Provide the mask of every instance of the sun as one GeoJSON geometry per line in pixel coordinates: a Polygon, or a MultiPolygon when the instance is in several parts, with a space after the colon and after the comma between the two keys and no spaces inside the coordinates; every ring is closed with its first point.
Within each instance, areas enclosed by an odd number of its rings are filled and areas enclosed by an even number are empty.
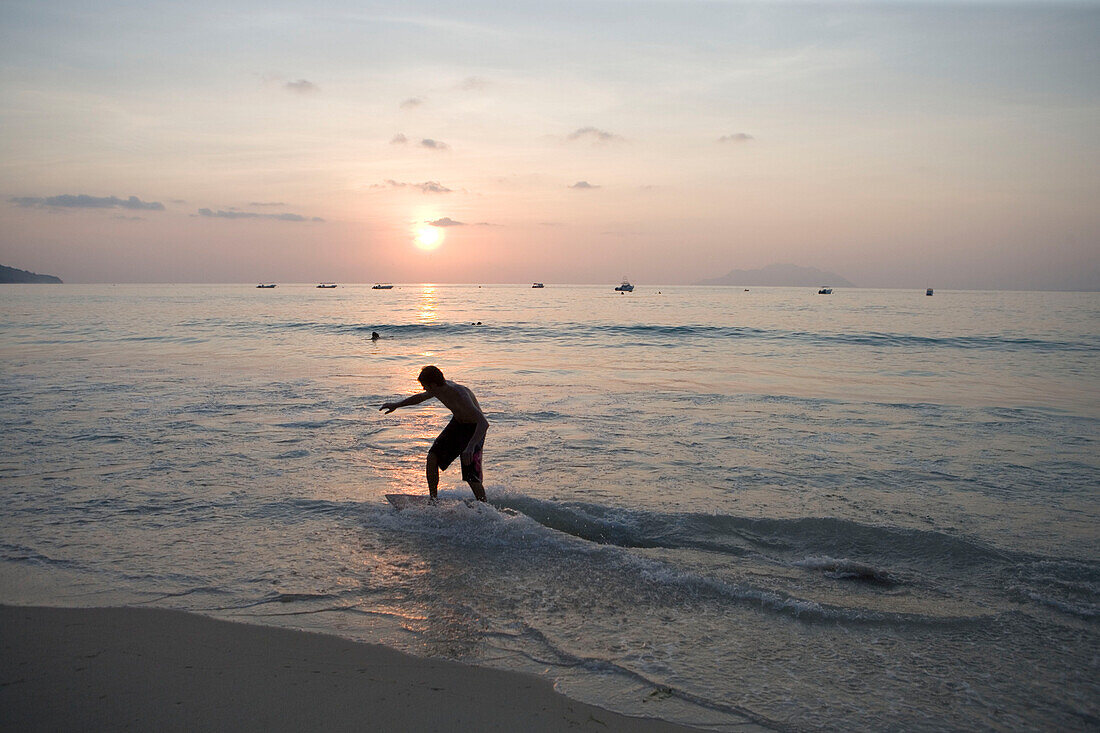
{"type": "Polygon", "coordinates": [[[423,250],[428,251],[438,248],[442,242],[443,238],[443,231],[438,227],[427,225],[423,225],[416,230],[415,241],[416,246],[423,250]]]}

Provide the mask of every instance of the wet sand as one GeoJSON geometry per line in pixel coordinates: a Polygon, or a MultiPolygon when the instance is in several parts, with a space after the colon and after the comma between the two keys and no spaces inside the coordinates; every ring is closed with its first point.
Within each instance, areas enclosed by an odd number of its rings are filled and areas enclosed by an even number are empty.
{"type": "Polygon", "coordinates": [[[380,646],[356,643],[332,636],[216,620],[188,613],[157,609],[70,609],[0,606],[0,730],[39,731],[109,730],[362,731],[581,731],[659,733],[694,730],[659,720],[627,717],[556,694],[549,682],[533,676],[411,656],[380,646]]]}

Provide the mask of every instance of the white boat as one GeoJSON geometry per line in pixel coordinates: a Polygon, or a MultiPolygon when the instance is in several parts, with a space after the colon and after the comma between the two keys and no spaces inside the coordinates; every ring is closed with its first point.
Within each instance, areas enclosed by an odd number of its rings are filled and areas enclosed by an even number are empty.
{"type": "Polygon", "coordinates": [[[543,288],[545,287],[544,283],[536,282],[532,284],[532,288],[538,289],[543,288]]]}
{"type": "Polygon", "coordinates": [[[330,289],[338,287],[335,283],[321,283],[316,286],[317,288],[324,289],[330,289]]]}
{"type": "Polygon", "coordinates": [[[377,283],[371,287],[372,289],[379,290],[386,290],[391,289],[394,287],[392,284],[384,283],[377,283]]]}
{"type": "Polygon", "coordinates": [[[634,290],[634,286],[627,280],[629,279],[624,278],[621,285],[616,287],[614,291],[625,292],[631,292],[634,290]]]}

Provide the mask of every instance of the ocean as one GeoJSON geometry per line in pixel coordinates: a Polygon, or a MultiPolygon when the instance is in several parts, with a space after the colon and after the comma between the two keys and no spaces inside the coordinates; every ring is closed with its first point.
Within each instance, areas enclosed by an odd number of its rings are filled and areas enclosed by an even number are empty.
{"type": "MultiPolygon", "coordinates": [[[[389,291],[362,286],[140,285],[0,287],[0,603],[74,606],[150,605],[251,622],[321,631],[411,652],[543,675],[568,695],[615,710],[728,731],[748,721],[776,730],[1096,730],[1100,725],[1100,294],[839,289],[827,297],[807,288],[645,286],[623,296],[608,286],[400,285],[389,291]],[[427,363],[474,390],[490,422],[484,454],[489,507],[456,502],[396,512],[383,494],[424,491],[424,454],[450,415],[435,401],[383,416],[377,406],[417,391],[416,374],[427,363]]],[[[441,475],[443,497],[472,498],[455,467],[441,475]]]]}

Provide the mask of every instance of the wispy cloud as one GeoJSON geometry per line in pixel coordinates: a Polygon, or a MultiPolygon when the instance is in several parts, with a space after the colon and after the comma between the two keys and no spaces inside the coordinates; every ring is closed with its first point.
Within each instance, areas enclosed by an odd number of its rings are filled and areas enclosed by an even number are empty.
{"type": "Polygon", "coordinates": [[[165,210],[164,204],[158,202],[144,202],[134,196],[124,199],[115,196],[103,197],[97,197],[83,194],[77,195],[66,194],[48,197],[15,197],[8,200],[18,205],[28,207],[75,208],[120,208],[134,210],[165,210]]]}
{"type": "Polygon", "coordinates": [[[419,97],[411,97],[401,102],[399,106],[402,109],[413,109],[424,104],[425,100],[419,97]]]}
{"type": "Polygon", "coordinates": [[[601,187],[598,185],[594,185],[582,180],[583,181],[578,181],[570,186],[568,188],[575,189],[596,189],[601,187]]]}
{"type": "Polygon", "coordinates": [[[444,217],[436,220],[427,222],[429,224],[433,226],[440,227],[465,226],[465,222],[456,221],[448,217],[444,217]]]}
{"type": "Polygon", "coordinates": [[[721,136],[717,142],[722,143],[743,143],[751,141],[755,139],[752,135],[742,132],[721,136]]]}
{"type": "Polygon", "coordinates": [[[486,89],[490,85],[488,81],[483,78],[475,76],[470,76],[463,80],[459,85],[459,89],[466,91],[478,91],[486,89]]]}
{"type": "Polygon", "coordinates": [[[415,188],[424,193],[450,193],[454,191],[448,188],[436,181],[427,181],[419,183],[413,183],[401,182],[391,179],[387,179],[386,183],[389,187],[398,188],[415,188]]]}
{"type": "Polygon", "coordinates": [[[286,206],[285,202],[250,202],[248,206],[257,207],[267,207],[286,206]]]}
{"type": "Polygon", "coordinates": [[[220,210],[214,211],[208,208],[199,208],[198,213],[201,217],[228,219],[262,219],[291,222],[324,222],[321,217],[308,217],[292,213],[265,214],[263,213],[220,210]]]}
{"type": "Polygon", "coordinates": [[[289,91],[300,94],[312,94],[319,91],[319,87],[313,83],[305,79],[300,79],[296,81],[291,81],[284,84],[284,88],[289,91]]]}
{"type": "MultiPolygon", "coordinates": [[[[428,138],[423,138],[417,144],[421,147],[442,151],[449,150],[449,145],[441,141],[428,138]]],[[[390,141],[390,145],[404,145],[409,143],[409,139],[404,133],[397,133],[390,141]]]]}
{"type": "Polygon", "coordinates": [[[587,126],[576,130],[567,136],[567,140],[571,141],[584,140],[588,140],[595,144],[603,144],[616,141],[620,141],[624,139],[619,135],[590,126],[587,126]]]}

